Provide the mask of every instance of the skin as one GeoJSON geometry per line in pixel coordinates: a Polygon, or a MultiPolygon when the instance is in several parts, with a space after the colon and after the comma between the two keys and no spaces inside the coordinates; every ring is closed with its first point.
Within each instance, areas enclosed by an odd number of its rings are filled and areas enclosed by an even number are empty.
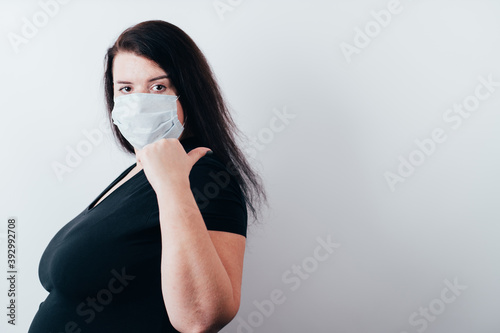
{"type": "MultiPolygon", "coordinates": [[[[239,309],[244,255],[246,237],[228,232],[207,230],[203,219],[190,188],[189,174],[193,166],[210,148],[204,147],[195,148],[187,154],[178,139],[163,139],[147,145],[140,150],[135,149],[137,165],[123,180],[114,186],[97,204],[118,187],[142,169],[157,195],[160,218],[162,242],[161,269],[162,293],[168,315],[173,326],[180,332],[217,332],[234,318],[239,309]]],[[[176,95],[175,88],[165,76],[166,74],[155,62],[132,53],[121,52],[116,55],[113,66],[114,88],[115,97],[132,93],[154,93],[176,95]]],[[[184,114],[179,100],[177,100],[178,120],[184,124],[184,114]]]]}

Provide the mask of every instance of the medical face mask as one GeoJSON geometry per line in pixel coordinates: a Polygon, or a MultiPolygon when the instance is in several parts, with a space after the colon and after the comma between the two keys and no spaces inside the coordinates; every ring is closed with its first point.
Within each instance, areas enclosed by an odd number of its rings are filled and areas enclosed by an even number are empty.
{"type": "Polygon", "coordinates": [[[177,118],[177,106],[176,102],[179,96],[142,93],[133,93],[115,98],[114,103],[114,107],[111,114],[113,122],[118,128],[127,141],[137,149],[141,149],[146,145],[164,138],[179,138],[184,128],[177,118]]]}

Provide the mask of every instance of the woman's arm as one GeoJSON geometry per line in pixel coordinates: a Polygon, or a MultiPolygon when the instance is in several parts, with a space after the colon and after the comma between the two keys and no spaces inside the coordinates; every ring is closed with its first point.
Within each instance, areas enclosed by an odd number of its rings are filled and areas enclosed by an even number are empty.
{"type": "Polygon", "coordinates": [[[157,196],[162,240],[161,274],[163,299],[172,325],[180,332],[217,332],[235,316],[239,308],[245,240],[243,235],[228,232],[208,231],[190,187],[189,175],[193,165],[210,149],[203,147],[195,148],[187,154],[178,139],[163,139],[146,146],[137,152],[136,156],[157,196]]]}
{"type": "Polygon", "coordinates": [[[234,318],[239,308],[244,253],[245,247],[245,236],[228,232],[214,231],[207,231],[205,224],[190,188],[189,181],[183,180],[158,191],[158,199],[162,240],[162,252],[161,267],[163,295],[168,315],[173,326],[181,332],[217,332],[234,318]]]}

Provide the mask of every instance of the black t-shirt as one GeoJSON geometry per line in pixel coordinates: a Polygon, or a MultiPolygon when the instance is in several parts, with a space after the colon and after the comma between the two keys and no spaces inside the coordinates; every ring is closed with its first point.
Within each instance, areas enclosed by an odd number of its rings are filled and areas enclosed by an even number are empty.
{"type": "MultiPolygon", "coordinates": [[[[93,206],[104,194],[129,173],[136,164],[134,163],[121,174],[88,206],[77,216],[59,230],[49,243],[41,258],[39,266],[39,276],[42,286],[50,293],[41,304],[30,326],[29,333],[80,333],[177,332],[170,324],[163,299],[161,285],[161,236],[157,198],[142,169],[107,196],[97,206],[93,206]]],[[[246,236],[247,226],[247,211],[243,194],[230,169],[225,167],[218,159],[215,150],[214,154],[202,157],[193,167],[189,176],[191,189],[208,230],[226,231],[246,236]]],[[[180,141],[186,152],[201,145],[197,138],[191,137],[180,141]]]]}

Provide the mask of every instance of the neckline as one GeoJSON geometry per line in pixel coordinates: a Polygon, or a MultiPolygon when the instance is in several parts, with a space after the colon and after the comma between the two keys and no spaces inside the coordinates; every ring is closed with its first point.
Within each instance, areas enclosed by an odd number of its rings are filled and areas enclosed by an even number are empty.
{"type": "Polygon", "coordinates": [[[118,187],[112,192],[103,199],[99,204],[95,205],[110,189],[129,174],[132,169],[136,166],[137,162],[135,162],[125,170],[110,184],[86,207],[86,212],[92,211],[99,206],[104,202],[116,192],[120,190],[123,186],[127,185],[131,180],[135,178],[139,175],[144,173],[143,169],[140,170],[134,175],[118,187]]]}
{"type": "MultiPolygon", "coordinates": [[[[122,184],[102,200],[99,204],[95,205],[111,188],[128,175],[131,170],[138,164],[135,162],[125,170],[110,184],[106,188],[86,207],[85,212],[86,213],[93,211],[97,206],[99,206],[116,192],[126,185],[140,174],[144,174],[144,169],[139,170],[136,174],[122,184]]],[[[196,136],[191,135],[181,140],[180,141],[186,152],[192,149],[200,143],[196,136]]]]}

